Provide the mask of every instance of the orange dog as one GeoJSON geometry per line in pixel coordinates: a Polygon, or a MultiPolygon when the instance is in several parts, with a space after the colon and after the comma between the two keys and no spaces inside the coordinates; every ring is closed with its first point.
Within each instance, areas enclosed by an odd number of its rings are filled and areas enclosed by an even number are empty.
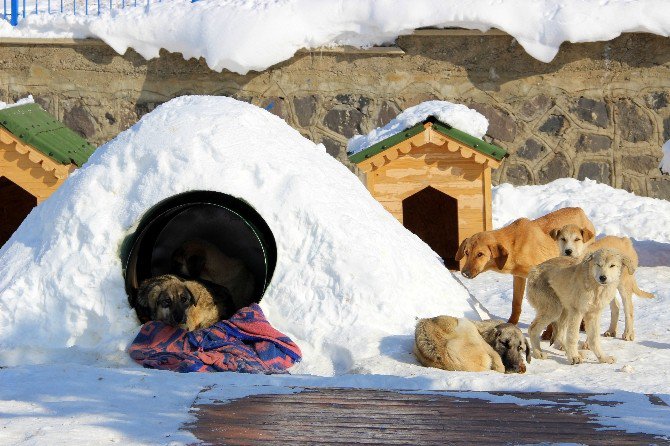
{"type": "Polygon", "coordinates": [[[531,268],[560,254],[556,243],[549,234],[554,229],[559,229],[568,224],[573,224],[590,230],[595,233],[595,228],[581,208],[563,208],[534,220],[521,218],[501,229],[476,233],[462,242],[455,257],[457,261],[466,258],[461,273],[468,278],[473,278],[483,271],[491,270],[514,275],[512,312],[508,322],[518,324],[527,276],[531,268]]]}

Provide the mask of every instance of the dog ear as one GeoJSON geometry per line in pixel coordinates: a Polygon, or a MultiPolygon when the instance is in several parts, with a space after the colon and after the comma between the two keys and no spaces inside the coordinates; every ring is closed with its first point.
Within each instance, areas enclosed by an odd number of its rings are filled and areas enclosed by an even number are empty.
{"type": "Polygon", "coordinates": [[[459,261],[465,256],[465,252],[467,243],[469,240],[469,238],[465,238],[461,243],[455,256],[455,261],[459,261]]]}
{"type": "Polygon", "coordinates": [[[191,300],[193,306],[197,306],[198,302],[198,296],[201,295],[192,288],[192,284],[193,282],[188,281],[184,281],[184,285],[185,291],[190,296],[191,300]]]}
{"type": "Polygon", "coordinates": [[[186,260],[186,264],[188,273],[192,278],[196,278],[200,276],[205,266],[205,257],[198,255],[190,255],[186,260]]]}
{"type": "Polygon", "coordinates": [[[560,230],[560,229],[553,228],[549,233],[549,235],[553,240],[557,240],[559,236],[560,230]]]}
{"type": "Polygon", "coordinates": [[[633,262],[628,256],[622,255],[621,262],[622,260],[622,265],[626,267],[631,275],[634,274],[636,268],[633,262]]]}
{"type": "Polygon", "coordinates": [[[531,347],[528,339],[524,337],[525,346],[526,352],[526,362],[529,363],[531,362],[531,356],[532,358],[531,351],[531,347]]]}
{"type": "Polygon", "coordinates": [[[586,228],[582,228],[580,231],[584,242],[587,242],[594,238],[594,233],[590,231],[590,230],[586,228]]]}
{"type": "Polygon", "coordinates": [[[507,261],[509,253],[506,248],[505,248],[500,244],[495,245],[490,245],[489,247],[490,251],[498,269],[502,270],[507,261]]]}
{"type": "Polygon", "coordinates": [[[584,257],[583,262],[585,262],[587,263],[592,261],[595,255],[595,252],[597,251],[592,251],[594,252],[591,252],[587,255],[584,257]]]}
{"type": "Polygon", "coordinates": [[[192,306],[197,306],[197,301],[194,296],[194,295],[186,285],[185,288],[185,293],[188,295],[190,304],[194,305],[192,306]]]}

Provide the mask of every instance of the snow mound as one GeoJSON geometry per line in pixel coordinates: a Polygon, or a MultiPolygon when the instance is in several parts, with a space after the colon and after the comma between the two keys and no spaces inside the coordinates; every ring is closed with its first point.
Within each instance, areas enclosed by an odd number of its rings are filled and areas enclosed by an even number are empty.
{"type": "Polygon", "coordinates": [[[28,95],[27,97],[19,99],[12,104],[3,102],[4,101],[0,101],[0,110],[13,107],[31,103],[35,103],[32,95],[28,95]]]}
{"type": "Polygon", "coordinates": [[[456,27],[485,31],[491,28],[503,30],[513,36],[532,57],[547,63],[554,58],[563,42],[587,42],[611,40],[626,32],[646,32],[664,36],[670,35],[670,11],[665,0],[585,0],[575,1],[553,0],[445,0],[438,2],[431,0],[398,1],[358,0],[325,1],[303,0],[265,0],[245,1],[233,0],[201,1],[191,4],[189,0],[164,0],[158,3],[152,0],[144,7],[115,8],[111,15],[104,5],[100,16],[94,6],[92,15],[72,15],[70,7],[68,14],[46,13],[47,2],[41,2],[36,6],[44,11],[38,15],[30,14],[14,28],[6,20],[0,20],[0,37],[99,37],[122,55],[130,46],[147,59],[158,57],[160,49],[182,53],[186,59],[203,57],[211,69],[219,71],[226,69],[245,75],[249,70],[262,70],[292,57],[298,49],[343,45],[365,47],[393,42],[399,35],[406,35],[421,27],[456,27]]]}
{"type": "Polygon", "coordinates": [[[398,339],[403,344],[402,355],[408,355],[416,317],[444,314],[477,318],[467,292],[442,265],[437,255],[382,208],[352,173],[325,152],[325,148],[306,139],[279,118],[259,108],[230,98],[189,96],[174,99],[142,118],[137,124],[97,150],[85,166],[78,170],[46,201],[35,208],[0,252],[0,364],[100,359],[104,361],[129,362],[125,350],[140,328],[134,312],[127,304],[119,255],[120,243],[145,212],[160,201],[189,190],[213,190],[242,198],[254,206],[270,227],[277,241],[278,261],[273,279],[260,305],[273,325],[297,341],[305,355],[300,372],[330,375],[356,370],[380,370],[384,363],[396,363],[398,339]]]}
{"type": "Polygon", "coordinates": [[[599,235],[609,235],[626,236],[640,241],[649,240],[664,243],[670,242],[670,201],[644,197],[588,179],[581,181],[567,178],[556,180],[545,185],[516,187],[509,184],[503,184],[493,188],[493,223],[495,228],[499,228],[520,217],[525,217],[533,219],[560,208],[572,206],[581,207],[592,221],[599,235]]]}
{"type": "Polygon", "coordinates": [[[433,117],[442,122],[478,138],[482,138],[488,129],[488,120],[478,112],[461,104],[456,104],[446,101],[433,100],[421,103],[405,110],[383,127],[378,128],[365,135],[357,135],[349,140],[347,152],[351,154],[357,153],[385,139],[426,120],[429,117],[433,117]]]}
{"type": "Polygon", "coordinates": [[[670,139],[664,143],[662,148],[663,152],[663,157],[660,163],[659,167],[662,173],[666,174],[670,174],[670,139]]]}

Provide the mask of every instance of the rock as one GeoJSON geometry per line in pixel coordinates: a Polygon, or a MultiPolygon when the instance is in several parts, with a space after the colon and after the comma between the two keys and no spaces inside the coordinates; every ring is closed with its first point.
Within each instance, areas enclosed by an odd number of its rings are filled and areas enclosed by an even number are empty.
{"type": "Polygon", "coordinates": [[[609,121],[609,114],[607,104],[603,101],[596,100],[580,97],[577,101],[576,105],[571,109],[572,113],[576,114],[578,118],[602,128],[607,128],[609,121]]]}
{"type": "Polygon", "coordinates": [[[657,110],[664,108],[668,105],[668,99],[669,97],[667,92],[663,91],[659,92],[655,92],[647,95],[646,100],[647,106],[652,109],[657,110]]]}
{"type": "Polygon", "coordinates": [[[512,184],[516,186],[532,184],[532,175],[530,171],[527,167],[522,164],[511,164],[506,169],[504,181],[512,184]]]}
{"type": "Polygon", "coordinates": [[[539,131],[546,133],[553,136],[558,136],[563,133],[567,125],[565,116],[553,114],[539,127],[539,131]]]}
{"type": "Polygon", "coordinates": [[[643,174],[647,174],[652,171],[658,168],[660,161],[659,159],[653,156],[649,155],[636,155],[632,156],[624,156],[622,159],[622,165],[625,170],[629,170],[643,174]]]}
{"type": "Polygon", "coordinates": [[[554,102],[548,97],[542,94],[540,94],[532,99],[525,101],[521,107],[520,112],[520,117],[528,121],[535,119],[539,117],[546,112],[549,108],[553,106],[554,102]]]}
{"type": "Polygon", "coordinates": [[[261,102],[260,106],[268,111],[273,114],[283,119],[288,122],[288,117],[289,117],[286,105],[285,104],[285,99],[282,97],[270,97],[265,99],[261,102]]]}
{"type": "Polygon", "coordinates": [[[294,108],[299,125],[303,127],[308,127],[312,124],[312,119],[316,112],[317,100],[315,95],[308,95],[310,96],[298,97],[294,97],[293,102],[294,108]]]}
{"type": "Polygon", "coordinates": [[[665,118],[663,121],[663,130],[664,128],[663,135],[663,139],[667,141],[668,140],[670,139],[670,118],[665,118]]]}
{"type": "Polygon", "coordinates": [[[341,143],[334,139],[324,136],[321,141],[321,142],[326,148],[327,153],[333,157],[338,158],[340,154],[344,153],[346,149],[345,148],[345,144],[341,143]]]}
{"type": "Polygon", "coordinates": [[[468,105],[486,117],[489,122],[487,134],[495,139],[510,142],[514,141],[517,130],[516,124],[513,118],[506,112],[498,109],[488,104],[477,103],[473,103],[468,105]]]}
{"type": "Polygon", "coordinates": [[[89,139],[93,137],[96,131],[96,121],[84,106],[80,104],[77,104],[70,108],[65,110],[63,117],[63,121],[66,126],[78,133],[85,139],[89,139]]]}
{"type": "Polygon", "coordinates": [[[336,95],[335,99],[341,104],[347,105],[351,106],[355,108],[359,111],[365,114],[369,105],[373,101],[370,98],[362,96],[356,96],[348,94],[339,94],[341,95],[336,95]]]}
{"type": "Polygon", "coordinates": [[[359,110],[346,106],[339,105],[327,112],[323,122],[327,128],[335,132],[344,136],[348,139],[358,134],[362,134],[362,124],[364,116],[359,110]]]}
{"type": "Polygon", "coordinates": [[[376,122],[376,127],[381,127],[387,124],[399,114],[401,113],[397,106],[392,102],[388,101],[384,101],[380,107],[376,122]]]}
{"type": "Polygon", "coordinates": [[[611,181],[610,176],[611,171],[609,163],[605,162],[589,161],[581,164],[577,177],[580,181],[588,178],[604,184],[610,184],[611,181]]]}
{"type": "Polygon", "coordinates": [[[666,200],[670,200],[670,178],[666,177],[658,178],[649,180],[649,196],[666,200]]]}
{"type": "Polygon", "coordinates": [[[617,126],[619,133],[624,140],[635,143],[636,142],[647,141],[652,137],[654,128],[652,123],[648,116],[645,115],[636,104],[628,100],[621,100],[616,103],[617,126]]]}
{"type": "Polygon", "coordinates": [[[545,184],[559,178],[570,177],[571,169],[570,165],[565,155],[561,153],[558,153],[543,167],[539,170],[539,184],[545,184]]]}
{"type": "Polygon", "coordinates": [[[532,138],[527,140],[522,147],[517,150],[515,154],[519,157],[528,160],[536,160],[544,154],[546,150],[543,144],[532,138]]]}
{"type": "Polygon", "coordinates": [[[612,141],[608,136],[595,134],[582,134],[579,138],[575,145],[576,151],[596,152],[605,151],[610,149],[612,141]]]}

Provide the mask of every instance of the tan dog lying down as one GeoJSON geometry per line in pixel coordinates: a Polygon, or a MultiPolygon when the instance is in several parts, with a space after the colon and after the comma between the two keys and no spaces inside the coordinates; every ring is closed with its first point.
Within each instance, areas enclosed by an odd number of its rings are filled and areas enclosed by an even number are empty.
{"type": "Polygon", "coordinates": [[[527,370],[522,357],[530,363],[530,345],[516,326],[497,320],[474,322],[467,319],[448,316],[438,316],[433,318],[421,319],[416,323],[414,353],[422,365],[453,371],[482,371],[493,370],[503,373],[523,373],[527,370]]]}
{"type": "Polygon", "coordinates": [[[568,257],[558,257],[544,262],[531,270],[528,276],[528,301],[536,311],[536,316],[529,328],[529,335],[534,358],[545,359],[546,355],[542,350],[540,344],[540,333],[543,327],[553,322],[558,322],[555,337],[558,345],[564,347],[567,358],[573,364],[581,363],[583,359],[578,350],[578,343],[580,323],[583,319],[586,329],[588,345],[601,362],[613,363],[615,358],[604,354],[601,348],[599,334],[600,317],[603,309],[614,298],[622,269],[627,268],[629,273],[633,274],[634,268],[631,260],[615,249],[606,248],[587,254],[582,261],[568,257]]]}
{"type": "MultiPolygon", "coordinates": [[[[588,229],[579,227],[575,225],[566,225],[560,229],[551,231],[550,234],[558,243],[560,255],[578,258],[582,258],[584,255],[602,248],[615,248],[631,260],[634,270],[638,265],[638,256],[630,239],[626,237],[606,236],[598,240],[594,240],[594,234],[588,229]]],[[[621,339],[634,341],[634,315],[632,297],[633,292],[642,298],[654,298],[653,294],[640,290],[634,276],[624,269],[619,282],[618,290],[623,302],[625,317],[625,328],[621,339]]],[[[615,297],[610,304],[611,314],[610,325],[604,336],[616,337],[618,320],[620,309],[618,301],[615,297]]]]}
{"type": "Polygon", "coordinates": [[[549,235],[551,230],[560,228],[568,224],[575,224],[595,232],[594,226],[581,208],[562,208],[534,220],[523,218],[517,220],[505,227],[497,230],[479,232],[463,240],[454,259],[458,261],[465,259],[461,272],[466,278],[474,278],[481,272],[490,270],[514,275],[512,311],[508,322],[517,324],[520,316],[527,275],[531,268],[546,260],[559,255],[555,242],[549,235]]]}

